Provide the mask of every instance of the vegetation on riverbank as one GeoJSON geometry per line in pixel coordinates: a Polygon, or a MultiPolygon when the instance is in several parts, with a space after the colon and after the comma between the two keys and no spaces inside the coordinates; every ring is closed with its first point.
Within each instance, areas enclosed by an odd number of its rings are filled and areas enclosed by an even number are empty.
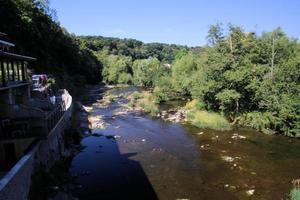
{"type": "Polygon", "coordinates": [[[230,124],[226,119],[226,118],[218,113],[210,112],[203,110],[204,106],[204,104],[203,103],[196,100],[195,100],[188,102],[185,107],[188,111],[187,116],[187,120],[189,121],[194,125],[200,128],[207,129],[222,130],[222,131],[231,129],[231,125],[230,124]]]}
{"type": "Polygon", "coordinates": [[[139,110],[143,110],[144,112],[148,113],[152,116],[157,116],[158,113],[159,115],[159,109],[154,96],[149,92],[147,91],[146,91],[139,93],[140,92],[135,92],[129,97],[130,101],[128,104],[129,107],[135,109],[139,110]]]}
{"type": "Polygon", "coordinates": [[[218,24],[211,26],[208,35],[208,45],[197,51],[183,48],[178,51],[171,65],[167,65],[156,58],[150,58],[134,63],[128,70],[135,85],[140,85],[154,88],[153,93],[156,103],[181,98],[190,98],[202,103],[202,109],[212,113],[219,113],[236,124],[251,127],[266,133],[280,133],[294,137],[300,137],[300,89],[299,85],[300,75],[300,44],[296,39],[290,38],[279,28],[271,32],[264,33],[260,36],[252,32],[246,32],[240,27],[229,25],[225,35],[224,27],[218,24]]]}

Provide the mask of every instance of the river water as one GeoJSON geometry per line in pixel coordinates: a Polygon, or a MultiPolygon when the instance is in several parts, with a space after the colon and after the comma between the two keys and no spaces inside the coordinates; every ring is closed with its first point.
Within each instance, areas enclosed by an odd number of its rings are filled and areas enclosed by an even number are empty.
{"type": "MultiPolygon", "coordinates": [[[[262,134],[253,130],[239,129],[224,132],[209,130],[202,130],[188,124],[173,123],[138,113],[130,112],[117,113],[125,110],[122,106],[126,101],[121,98],[106,108],[98,108],[96,105],[90,115],[96,116],[101,115],[108,124],[107,128],[93,130],[94,136],[85,137],[80,143],[85,147],[71,162],[70,173],[77,176],[76,181],[77,186],[72,194],[80,199],[159,199],[165,200],[188,199],[192,200],[209,199],[220,199],[224,200],[235,199],[287,199],[290,192],[293,188],[291,181],[300,177],[300,141],[282,136],[271,136],[262,134]]],[[[112,91],[119,94],[131,92],[136,89],[126,88],[112,91]]],[[[92,101],[86,104],[92,106],[92,101]]],[[[93,96],[101,99],[101,96],[93,96]]]]}

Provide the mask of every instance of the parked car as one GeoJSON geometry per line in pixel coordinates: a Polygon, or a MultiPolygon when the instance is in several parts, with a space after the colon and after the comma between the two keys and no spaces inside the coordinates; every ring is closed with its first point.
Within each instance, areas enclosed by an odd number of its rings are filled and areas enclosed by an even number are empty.
{"type": "Polygon", "coordinates": [[[32,75],[32,80],[33,90],[38,90],[47,84],[47,75],[45,74],[35,74],[37,75],[32,75]]]}

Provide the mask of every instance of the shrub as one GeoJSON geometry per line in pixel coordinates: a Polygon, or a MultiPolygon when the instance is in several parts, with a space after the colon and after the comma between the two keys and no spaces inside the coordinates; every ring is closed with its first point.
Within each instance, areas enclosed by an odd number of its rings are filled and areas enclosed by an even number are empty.
{"type": "Polygon", "coordinates": [[[194,125],[200,128],[209,129],[220,130],[224,131],[225,130],[230,130],[231,128],[230,124],[224,117],[217,113],[210,113],[206,111],[192,110],[187,115],[187,119],[194,125]]]}
{"type": "Polygon", "coordinates": [[[142,109],[146,112],[153,116],[155,116],[159,113],[159,109],[157,104],[156,103],[155,98],[152,94],[148,92],[144,92],[140,93],[138,92],[134,92],[132,95],[132,97],[128,105],[130,107],[134,107],[142,109]]]}
{"type": "Polygon", "coordinates": [[[137,92],[135,92],[132,94],[132,98],[135,100],[137,100],[141,98],[141,93],[137,92]]]}
{"type": "Polygon", "coordinates": [[[189,110],[193,109],[194,110],[201,110],[205,109],[205,103],[201,102],[203,101],[196,100],[192,100],[192,101],[187,102],[185,108],[189,110]]]}
{"type": "Polygon", "coordinates": [[[254,111],[256,112],[252,112],[244,114],[238,118],[239,124],[241,125],[250,127],[255,129],[264,133],[271,134],[275,132],[270,130],[273,129],[275,129],[279,120],[269,112],[260,112],[254,111]]]}

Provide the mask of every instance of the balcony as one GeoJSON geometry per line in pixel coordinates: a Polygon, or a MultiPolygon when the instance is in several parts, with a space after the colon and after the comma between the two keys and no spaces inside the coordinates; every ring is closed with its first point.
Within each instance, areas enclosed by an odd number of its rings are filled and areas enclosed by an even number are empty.
{"type": "Polygon", "coordinates": [[[16,87],[19,85],[23,85],[27,83],[28,85],[28,76],[27,67],[29,62],[35,60],[35,58],[23,56],[7,52],[1,51],[0,49],[0,90],[2,90],[7,89],[12,87],[16,87]]]}

